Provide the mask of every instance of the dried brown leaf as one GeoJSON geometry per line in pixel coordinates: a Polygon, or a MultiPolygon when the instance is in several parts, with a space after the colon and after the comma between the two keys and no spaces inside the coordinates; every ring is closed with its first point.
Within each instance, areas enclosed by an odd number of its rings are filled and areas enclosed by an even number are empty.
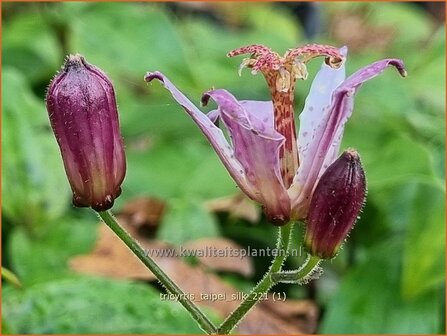
{"type": "Polygon", "coordinates": [[[317,327],[319,312],[318,307],[314,301],[310,300],[298,300],[288,299],[284,301],[277,301],[273,300],[273,294],[268,294],[269,299],[261,302],[262,306],[270,311],[279,318],[285,321],[292,322],[292,324],[299,326],[306,334],[315,333],[317,327]]]}
{"type": "Polygon", "coordinates": [[[340,41],[344,44],[349,46],[352,51],[356,51],[358,52],[372,48],[376,50],[386,50],[395,38],[396,32],[395,28],[391,26],[374,26],[368,23],[367,18],[364,13],[360,11],[346,12],[336,11],[333,16],[330,22],[331,31],[334,39],[340,41]]]}
{"type": "Polygon", "coordinates": [[[153,234],[161,221],[167,204],[163,201],[152,197],[139,197],[131,200],[124,205],[120,213],[120,216],[124,216],[129,224],[144,233],[153,234]]]}
{"type": "Polygon", "coordinates": [[[224,197],[212,200],[206,202],[207,209],[213,212],[227,212],[232,216],[238,218],[244,219],[252,223],[257,223],[260,218],[260,213],[259,209],[254,202],[248,199],[245,195],[241,194],[237,194],[229,197],[224,197]]]}

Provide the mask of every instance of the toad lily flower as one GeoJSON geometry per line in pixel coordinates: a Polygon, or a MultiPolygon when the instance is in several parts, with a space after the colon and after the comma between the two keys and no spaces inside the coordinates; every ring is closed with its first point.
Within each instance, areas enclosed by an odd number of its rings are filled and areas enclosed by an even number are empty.
{"type": "Polygon", "coordinates": [[[402,76],[406,75],[403,62],[397,59],[386,59],[367,65],[345,80],[345,62],[347,49],[320,45],[309,45],[288,50],[282,57],[263,45],[252,45],[234,50],[229,53],[230,57],[249,53],[250,57],[243,60],[241,67],[250,67],[253,73],[261,72],[265,77],[272,97],[272,101],[239,101],[228,91],[221,89],[206,91],[202,97],[202,102],[205,106],[211,97],[219,107],[205,115],[160,72],[147,73],[144,79],[148,82],[156,79],[162,82],[176,100],[192,118],[207,138],[237,184],[250,198],[262,204],[268,220],[277,225],[282,225],[291,220],[306,219],[312,194],[322,174],[337,158],[345,123],[349,118],[353,109],[354,94],[364,82],[378,75],[389,65],[395,66],[402,76]],[[294,92],[296,79],[307,79],[306,63],[311,59],[318,56],[325,56],[325,61],[314,80],[300,117],[300,127],[297,140],[294,121],[294,92]],[[222,121],[231,138],[230,144],[217,124],[218,120],[222,121]]]}

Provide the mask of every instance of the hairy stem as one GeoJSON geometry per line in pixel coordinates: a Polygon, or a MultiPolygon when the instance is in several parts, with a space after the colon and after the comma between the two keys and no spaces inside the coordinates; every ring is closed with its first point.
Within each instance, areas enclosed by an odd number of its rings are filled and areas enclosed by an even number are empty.
{"type": "Polygon", "coordinates": [[[289,271],[274,273],[271,275],[272,279],[275,283],[283,282],[284,283],[295,283],[302,284],[308,282],[317,268],[322,259],[314,256],[308,255],[306,262],[298,270],[294,271],[289,271]]]}

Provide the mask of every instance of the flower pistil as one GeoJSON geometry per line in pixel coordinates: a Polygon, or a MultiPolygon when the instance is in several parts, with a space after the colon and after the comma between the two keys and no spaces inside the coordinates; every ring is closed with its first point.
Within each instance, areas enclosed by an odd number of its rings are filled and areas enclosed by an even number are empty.
{"type": "Polygon", "coordinates": [[[262,45],[257,44],[238,48],[228,53],[227,56],[231,57],[244,54],[251,54],[250,58],[245,58],[242,62],[239,71],[246,67],[251,68],[253,74],[260,72],[264,75],[271,93],[274,110],[274,125],[276,130],[285,137],[285,141],[279,152],[282,179],[286,188],[292,184],[294,176],[299,166],[299,159],[297,145],[297,140],[294,116],[294,92],[297,79],[306,79],[308,75],[306,65],[307,62],[317,56],[326,56],[326,63],[332,67],[337,68],[342,64],[344,57],[340,54],[338,49],[330,46],[312,44],[288,50],[283,56],[262,45]]]}

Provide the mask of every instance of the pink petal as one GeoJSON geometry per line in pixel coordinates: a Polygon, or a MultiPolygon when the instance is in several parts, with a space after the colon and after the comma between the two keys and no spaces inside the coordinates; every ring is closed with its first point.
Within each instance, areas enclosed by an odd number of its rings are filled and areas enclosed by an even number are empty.
{"type": "Polygon", "coordinates": [[[225,166],[230,174],[237,184],[250,198],[254,199],[256,198],[255,189],[248,180],[244,169],[237,159],[235,159],[234,151],[224,136],[222,131],[201,111],[184,95],[172,84],[166,76],[159,72],[154,72],[152,73],[147,73],[144,79],[148,82],[156,79],[162,82],[165,88],[169,90],[173,97],[185,110],[199,127],[210,143],[225,166]]]}
{"type": "Polygon", "coordinates": [[[288,221],[290,213],[290,202],[281,177],[279,166],[279,149],[284,142],[284,137],[274,129],[273,118],[273,106],[271,102],[244,101],[238,102],[227,90],[215,90],[205,93],[203,101],[206,103],[210,97],[219,105],[218,109],[210,113],[214,118],[217,113],[229,131],[235,151],[235,157],[243,167],[249,182],[256,190],[255,200],[262,204],[270,221],[277,224],[283,224],[288,221]]]}

